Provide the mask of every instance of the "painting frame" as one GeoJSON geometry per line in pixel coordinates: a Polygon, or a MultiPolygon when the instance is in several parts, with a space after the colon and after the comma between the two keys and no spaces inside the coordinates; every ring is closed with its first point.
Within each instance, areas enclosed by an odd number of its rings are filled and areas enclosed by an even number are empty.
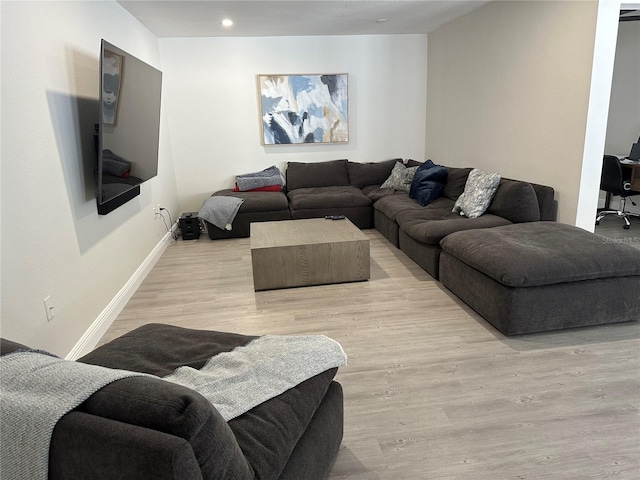
{"type": "Polygon", "coordinates": [[[102,79],[102,90],[101,94],[102,104],[102,124],[116,127],[117,124],[118,112],[121,94],[122,80],[124,72],[124,60],[123,56],[110,50],[105,49],[103,52],[101,69],[102,79]]]}
{"type": "Polygon", "coordinates": [[[345,73],[326,73],[324,74],[257,74],[257,81],[261,142],[262,146],[285,145],[310,145],[343,144],[349,142],[349,75],[345,73]]]}

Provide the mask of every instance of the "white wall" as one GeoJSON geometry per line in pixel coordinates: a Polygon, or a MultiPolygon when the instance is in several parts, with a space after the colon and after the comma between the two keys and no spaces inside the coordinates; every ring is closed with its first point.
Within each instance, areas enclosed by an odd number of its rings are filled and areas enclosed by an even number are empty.
{"type": "Polygon", "coordinates": [[[426,98],[426,67],[427,35],[391,35],[387,36],[353,36],[238,38],[182,38],[160,39],[160,48],[165,75],[165,94],[182,211],[198,210],[204,200],[214,191],[233,186],[235,175],[260,170],[276,163],[282,169],[288,161],[314,162],[342,158],[360,162],[379,161],[397,157],[423,159],[426,98]],[[350,140],[348,144],[325,145],[261,146],[256,75],[269,74],[349,73],[350,140]]]}
{"type": "Polygon", "coordinates": [[[153,220],[152,207],[159,203],[176,213],[177,201],[172,158],[165,120],[161,131],[159,176],[141,186],[141,195],[108,215],[98,217],[92,178],[93,161],[92,132],[97,113],[100,38],[104,38],[156,67],[161,67],[157,39],[116,2],[21,2],[1,1],[2,34],[1,57],[1,149],[2,246],[1,259],[1,333],[3,337],[66,356],[159,243],[166,231],[162,223],[153,220]],[[43,301],[50,294],[56,318],[47,323],[43,301]]]}
{"type": "Polygon", "coordinates": [[[584,149],[596,26],[598,2],[573,2],[501,1],[491,3],[442,27],[429,35],[427,120],[426,127],[426,154],[435,161],[453,166],[476,166],[485,170],[499,171],[505,176],[554,186],[558,203],[558,221],[575,225],[584,149]]]}

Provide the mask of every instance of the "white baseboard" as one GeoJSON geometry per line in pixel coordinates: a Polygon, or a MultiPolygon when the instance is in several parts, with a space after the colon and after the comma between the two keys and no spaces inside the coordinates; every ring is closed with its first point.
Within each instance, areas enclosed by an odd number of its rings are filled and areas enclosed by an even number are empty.
{"type": "Polygon", "coordinates": [[[167,232],[150,253],[139,267],[80,339],[65,358],[68,360],[75,360],[92,351],[140,285],[172,240],[172,232],[167,232]]]}

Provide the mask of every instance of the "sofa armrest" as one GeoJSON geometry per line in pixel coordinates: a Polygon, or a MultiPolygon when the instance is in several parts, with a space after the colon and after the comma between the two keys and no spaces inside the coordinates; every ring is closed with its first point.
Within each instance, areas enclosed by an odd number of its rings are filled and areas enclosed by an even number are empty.
{"type": "Polygon", "coordinates": [[[233,433],[218,411],[200,394],[186,387],[168,382],[158,378],[132,377],[115,381],[96,392],[77,409],[83,412],[137,427],[144,431],[165,434],[187,441],[204,478],[226,479],[231,478],[253,478],[253,470],[240,448],[233,433]]]}
{"type": "Polygon", "coordinates": [[[72,411],[65,415],[57,424],[53,432],[50,449],[49,466],[49,480],[120,480],[150,478],[161,480],[202,480],[201,471],[192,449],[187,441],[178,437],[157,431],[77,411],[72,411]]]}

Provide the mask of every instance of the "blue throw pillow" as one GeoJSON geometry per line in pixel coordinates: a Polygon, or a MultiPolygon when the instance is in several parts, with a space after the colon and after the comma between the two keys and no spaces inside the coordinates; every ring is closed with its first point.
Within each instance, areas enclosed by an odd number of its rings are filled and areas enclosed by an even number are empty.
{"type": "Polygon", "coordinates": [[[416,171],[410,189],[409,196],[417,201],[423,206],[425,206],[440,196],[444,189],[447,180],[448,170],[444,167],[436,165],[430,160],[426,160],[416,171]]]}

